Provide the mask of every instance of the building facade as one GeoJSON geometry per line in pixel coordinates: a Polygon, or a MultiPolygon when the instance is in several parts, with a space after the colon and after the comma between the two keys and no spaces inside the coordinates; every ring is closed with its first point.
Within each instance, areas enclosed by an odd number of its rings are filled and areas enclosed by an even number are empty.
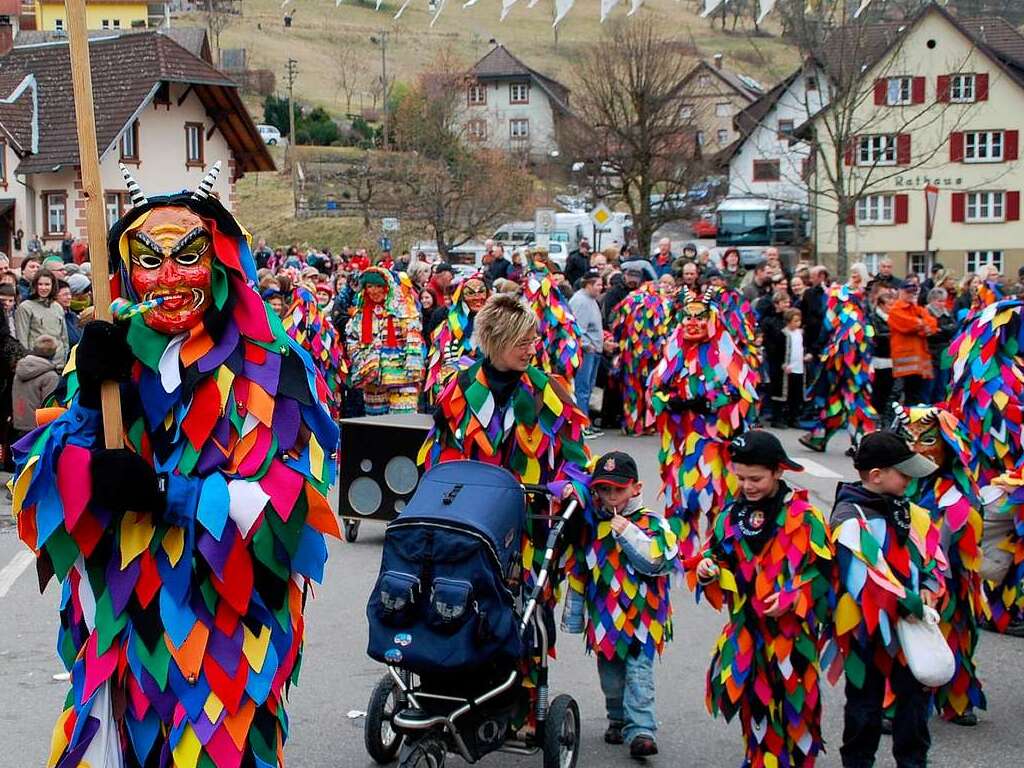
{"type": "MultiPolygon", "coordinates": [[[[99,2],[86,1],[87,29],[92,30],[121,30],[146,28],[149,20],[150,10],[147,2],[132,2],[131,0],[99,2]]],[[[34,0],[36,30],[66,32],[67,18],[64,0],[34,0]]]]}
{"type": "Polygon", "coordinates": [[[764,95],[765,91],[762,85],[754,79],[726,68],[722,54],[716,54],[712,61],[700,61],[689,73],[680,84],[682,118],[691,122],[696,145],[704,156],[712,156],[733,144],[742,135],[733,123],[738,114],[764,95]]]}
{"type": "MultiPolygon", "coordinates": [[[[883,255],[892,258],[898,271],[925,273],[935,261],[961,277],[991,263],[1008,275],[1024,264],[1024,226],[1020,214],[1020,195],[1024,185],[1024,166],[1019,157],[1020,114],[1024,114],[1024,38],[1009,24],[1000,18],[956,19],[943,8],[932,4],[904,27],[875,62],[865,69],[860,87],[865,96],[852,116],[855,133],[839,162],[851,181],[849,189],[861,191],[844,221],[840,221],[834,203],[822,198],[815,207],[815,237],[820,260],[835,263],[839,228],[846,227],[848,261],[865,260],[871,268],[883,255]],[[934,215],[930,233],[926,188],[934,189],[934,215]]],[[[837,163],[836,148],[824,143],[825,163],[837,163]]],[[[820,114],[813,124],[817,136],[825,131],[820,114]]],[[[819,177],[813,187],[826,186],[819,177]]]]}
{"type": "Polygon", "coordinates": [[[568,105],[569,89],[529,67],[513,55],[503,45],[497,45],[474,66],[467,77],[465,100],[461,120],[464,138],[469,142],[484,147],[524,155],[539,161],[556,157],[559,151],[558,132],[559,121],[570,114],[568,105]]]}

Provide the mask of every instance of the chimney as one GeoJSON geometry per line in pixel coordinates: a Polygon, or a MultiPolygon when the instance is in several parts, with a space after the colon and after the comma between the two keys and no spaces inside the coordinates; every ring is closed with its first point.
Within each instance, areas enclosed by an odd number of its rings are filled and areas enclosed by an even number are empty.
{"type": "Polygon", "coordinates": [[[723,65],[723,58],[724,58],[722,53],[716,53],[713,58],[716,69],[721,70],[723,65]]]}

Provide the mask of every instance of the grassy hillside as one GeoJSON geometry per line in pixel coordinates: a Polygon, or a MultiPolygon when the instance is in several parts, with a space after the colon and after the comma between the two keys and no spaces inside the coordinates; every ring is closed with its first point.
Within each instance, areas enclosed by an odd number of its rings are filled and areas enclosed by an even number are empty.
{"type": "MultiPolygon", "coordinates": [[[[451,0],[432,29],[426,0],[414,0],[398,22],[393,17],[399,5],[395,0],[385,0],[379,11],[347,1],[335,6],[335,0],[290,0],[283,9],[281,0],[244,0],[244,15],[225,30],[220,40],[223,48],[246,47],[251,67],[272,69],[277,75],[279,91],[285,88],[285,65],[289,56],[298,60],[297,96],[303,101],[323,106],[333,113],[344,112],[345,100],[338,87],[338,61],[340,49],[355,51],[345,68],[359,80],[360,90],[369,93],[380,74],[380,50],[369,38],[379,30],[389,30],[388,65],[398,82],[412,82],[418,72],[448,47],[469,65],[490,50],[489,39],[497,39],[529,65],[571,87],[571,65],[583,49],[600,44],[607,27],[599,23],[599,0],[579,0],[559,27],[557,45],[551,27],[553,0],[539,0],[534,8],[527,8],[528,0],[520,0],[503,23],[499,21],[501,0],[481,0],[472,8],[462,9],[462,0],[451,0]],[[283,13],[295,8],[292,28],[283,28],[283,13]]],[[[671,35],[694,44],[706,57],[722,51],[728,66],[772,84],[796,65],[797,52],[772,35],[752,37],[747,29],[725,34],[697,16],[693,1],[651,0],[638,13],[659,19],[671,35]]],[[[625,19],[628,2],[623,2],[613,13],[613,19],[625,19]]],[[[203,23],[200,14],[185,23],[203,23]]],[[[358,96],[352,106],[358,110],[358,96]]],[[[368,95],[363,104],[371,106],[368,95]]]]}

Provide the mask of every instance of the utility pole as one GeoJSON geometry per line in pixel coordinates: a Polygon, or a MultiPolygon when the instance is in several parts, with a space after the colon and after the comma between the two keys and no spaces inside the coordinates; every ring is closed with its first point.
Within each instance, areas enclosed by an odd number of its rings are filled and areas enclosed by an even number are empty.
{"type": "Polygon", "coordinates": [[[370,41],[381,46],[381,88],[383,107],[384,126],[382,146],[386,152],[389,148],[389,132],[390,122],[389,115],[388,92],[389,90],[387,72],[387,44],[389,32],[385,30],[381,30],[376,37],[371,37],[370,41]]]}
{"type": "Polygon", "coordinates": [[[287,151],[292,180],[293,202],[293,210],[297,211],[296,179],[295,156],[294,152],[296,139],[295,128],[294,94],[293,90],[294,82],[297,76],[297,60],[289,58],[287,64],[287,70],[289,101],[289,131],[287,151]]]}

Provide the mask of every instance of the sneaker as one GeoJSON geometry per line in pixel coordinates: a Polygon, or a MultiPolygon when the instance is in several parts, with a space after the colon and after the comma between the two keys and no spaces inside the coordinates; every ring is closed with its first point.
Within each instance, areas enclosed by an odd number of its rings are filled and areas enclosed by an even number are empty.
{"type": "Polygon", "coordinates": [[[623,731],[624,723],[615,721],[610,721],[608,726],[604,734],[604,740],[607,744],[620,745],[624,743],[623,731]]]}
{"type": "Polygon", "coordinates": [[[592,427],[588,427],[583,430],[583,435],[584,439],[592,439],[600,437],[604,435],[603,431],[596,429],[592,427]]]}
{"type": "Polygon", "coordinates": [[[973,708],[969,708],[957,717],[952,718],[949,722],[959,726],[970,727],[978,726],[978,717],[973,708]]]}
{"type": "Polygon", "coordinates": [[[826,449],[825,446],[814,441],[811,435],[807,434],[808,435],[801,436],[798,440],[799,443],[806,448],[812,451],[820,453],[824,453],[826,449]]]}
{"type": "Polygon", "coordinates": [[[844,455],[847,457],[853,458],[856,454],[856,449],[852,446],[846,450],[844,455]]]}
{"type": "Polygon", "coordinates": [[[1004,632],[1004,634],[1011,637],[1024,638],[1024,620],[1018,620],[1008,624],[1004,632]]]}
{"type": "Polygon", "coordinates": [[[894,726],[892,717],[883,716],[881,723],[881,734],[886,735],[892,736],[894,726]]]}
{"type": "Polygon", "coordinates": [[[658,754],[658,747],[653,737],[641,734],[635,737],[630,744],[630,756],[633,758],[644,758],[658,754]]]}

